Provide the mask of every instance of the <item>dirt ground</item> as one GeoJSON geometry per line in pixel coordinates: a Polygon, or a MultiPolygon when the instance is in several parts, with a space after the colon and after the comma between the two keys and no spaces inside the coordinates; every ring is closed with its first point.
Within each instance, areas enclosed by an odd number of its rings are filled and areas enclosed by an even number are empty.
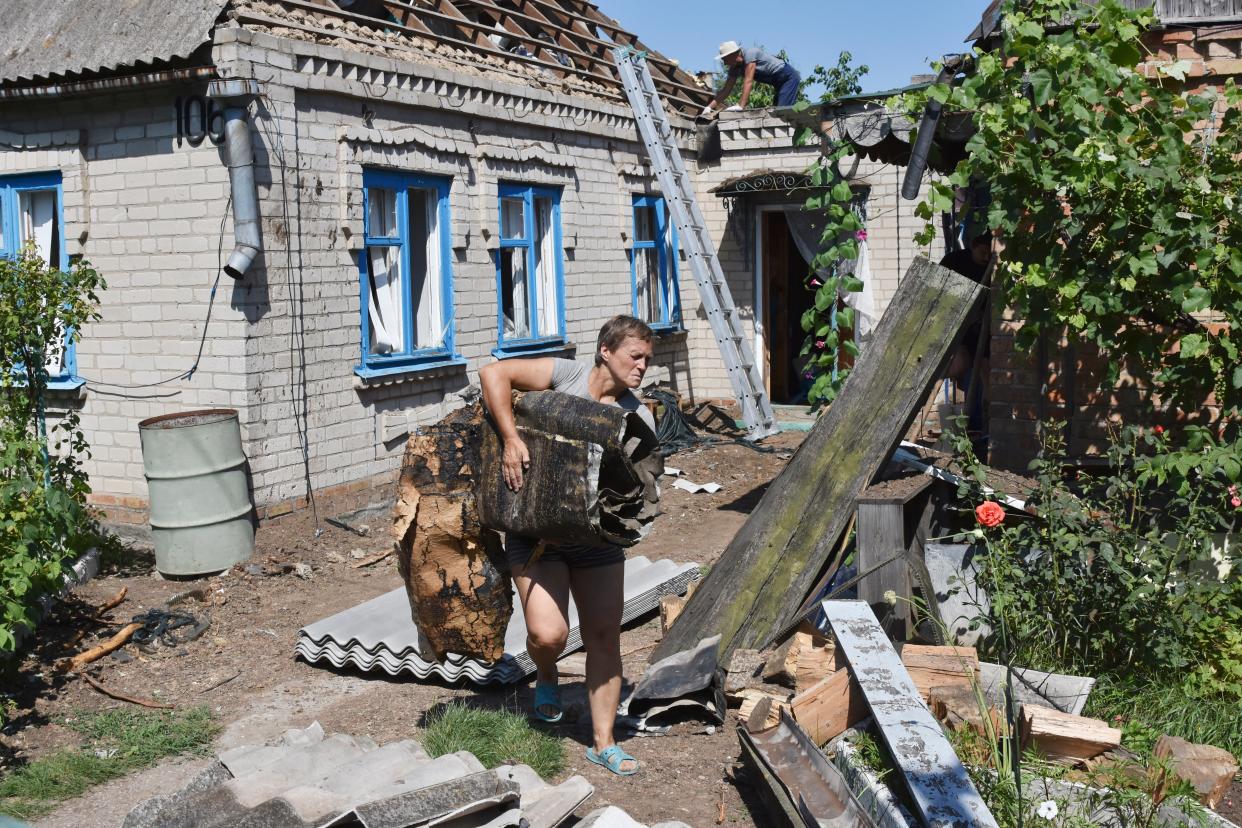
{"type": "MultiPolygon", "coordinates": [[[[304,727],[317,719],[327,731],[369,735],[379,743],[417,737],[426,712],[442,702],[461,697],[523,710],[531,705],[534,683],[502,688],[488,688],[312,666],[293,657],[298,628],[400,586],[394,558],[356,570],[356,556],[390,547],[384,517],[373,520],[366,538],[328,524],[324,519],[363,505],[361,501],[318,504],[318,527],[309,509],[261,526],[252,563],[269,574],[249,574],[239,567],[219,576],[195,580],[165,580],[155,572],[151,554],[138,552],[81,587],[45,621],[21,668],[15,716],[0,736],[0,762],[6,765],[76,743],[77,735],[60,722],[76,710],[123,706],[82,682],[51,669],[56,660],[102,641],[137,613],[185,595],[175,608],[211,621],[201,637],[176,648],[144,653],[132,644],[99,662],[96,680],[116,692],[184,707],[209,705],[224,728],[216,749],[265,741],[289,727],[304,727]],[[109,614],[111,625],[92,620],[93,610],[124,586],[128,588],[127,600],[109,614]],[[306,578],[291,570],[296,562],[311,566],[306,578]]],[[[591,734],[586,715],[552,730],[565,740],[568,761],[562,776],[582,774],[597,787],[582,812],[607,804],[618,804],[643,823],[677,818],[694,826],[721,824],[765,824],[763,809],[737,762],[738,746],[732,723],[713,732],[632,739],[623,745],[644,764],[639,775],[621,779],[587,762],[582,754],[591,734]]],[[[693,494],[665,485],[661,512],[651,536],[629,553],[711,565],[720,555],[804,434],[792,431],[764,441],[776,451],[765,454],[732,442],[680,452],[668,460],[693,482],[721,482],[722,492],[693,494]]],[[[119,824],[129,809],[143,799],[181,787],[202,764],[180,760],[101,787],[39,821],[41,826],[119,824]]],[[[621,635],[626,678],[637,681],[661,632],[654,615],[634,624],[621,635]]],[[[582,677],[565,675],[565,702],[586,708],[582,677]]],[[[387,492],[372,492],[371,500],[392,496],[387,492]]]]}

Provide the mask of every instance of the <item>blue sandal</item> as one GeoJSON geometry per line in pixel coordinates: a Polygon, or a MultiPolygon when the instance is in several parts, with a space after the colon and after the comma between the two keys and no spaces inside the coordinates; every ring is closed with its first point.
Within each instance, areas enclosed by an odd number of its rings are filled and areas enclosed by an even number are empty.
{"type": "Polygon", "coordinates": [[[637,760],[615,744],[597,754],[592,748],[586,748],[586,758],[591,762],[606,768],[613,773],[620,776],[627,776],[636,774],[639,770],[639,766],[637,760]],[[626,770],[621,769],[622,762],[631,761],[635,763],[633,768],[626,770]]]}
{"type": "Polygon", "coordinates": [[[535,690],[534,715],[541,721],[548,723],[558,723],[563,717],[563,713],[560,696],[559,685],[536,682],[535,690]],[[545,707],[553,709],[555,713],[549,714],[544,712],[545,707]]]}

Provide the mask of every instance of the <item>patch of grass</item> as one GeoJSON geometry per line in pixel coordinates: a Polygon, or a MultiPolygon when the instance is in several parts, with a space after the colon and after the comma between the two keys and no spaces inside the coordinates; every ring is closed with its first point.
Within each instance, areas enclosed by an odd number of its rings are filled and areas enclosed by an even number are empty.
{"type": "Polygon", "coordinates": [[[1195,742],[1218,746],[1238,756],[1242,756],[1242,706],[1237,699],[1225,696],[1207,697],[1191,693],[1180,683],[1151,677],[1119,676],[1105,676],[1099,678],[1089,698],[1084,715],[1102,719],[1123,730],[1123,745],[1143,755],[1149,755],[1160,735],[1167,734],[1195,742]]]}
{"type": "Polygon", "coordinates": [[[154,764],[164,757],[183,754],[203,755],[218,729],[206,707],[181,711],[110,710],[75,714],[62,722],[85,737],[83,745],[76,749],[61,750],[20,767],[0,778],[0,814],[28,820],[46,814],[60,802],[80,795],[93,786],[154,764]]]}
{"type": "Polygon", "coordinates": [[[525,716],[506,710],[485,709],[454,702],[445,705],[429,714],[424,734],[424,746],[432,758],[463,750],[474,754],[485,767],[492,768],[504,762],[515,762],[528,765],[544,778],[552,777],[564,767],[564,748],[560,740],[532,728],[525,716]]]}

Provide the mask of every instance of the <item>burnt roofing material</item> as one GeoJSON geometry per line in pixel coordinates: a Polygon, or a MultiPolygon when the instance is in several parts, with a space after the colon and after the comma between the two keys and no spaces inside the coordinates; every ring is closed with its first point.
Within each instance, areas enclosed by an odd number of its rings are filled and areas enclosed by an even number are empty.
{"type": "Polygon", "coordinates": [[[191,56],[199,47],[210,40],[213,27],[229,0],[89,0],[5,0],[0,26],[0,83],[10,84],[87,73],[122,71],[139,65],[162,64],[191,56]]]}

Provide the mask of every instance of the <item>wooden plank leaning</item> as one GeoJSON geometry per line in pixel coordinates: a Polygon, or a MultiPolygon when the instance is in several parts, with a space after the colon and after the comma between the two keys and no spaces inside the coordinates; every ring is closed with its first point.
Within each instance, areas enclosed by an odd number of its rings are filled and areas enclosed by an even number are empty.
{"type": "Polygon", "coordinates": [[[869,707],[877,726],[893,760],[903,774],[917,809],[927,825],[946,828],[995,828],[997,824],[939,725],[924,704],[912,679],[869,606],[863,601],[823,601],[821,605],[829,624],[869,707]]]}
{"type": "Polygon", "coordinates": [[[873,335],[863,350],[836,400],[817,422],[785,469],[777,477],[653,654],[653,661],[692,647],[704,637],[721,634],[720,663],[726,665],[734,648],[762,649],[797,621],[800,608],[828,562],[854,512],[854,501],[895,448],[945,364],[956,338],[984,289],[977,283],[919,257],[911,265],[873,335]]]}

